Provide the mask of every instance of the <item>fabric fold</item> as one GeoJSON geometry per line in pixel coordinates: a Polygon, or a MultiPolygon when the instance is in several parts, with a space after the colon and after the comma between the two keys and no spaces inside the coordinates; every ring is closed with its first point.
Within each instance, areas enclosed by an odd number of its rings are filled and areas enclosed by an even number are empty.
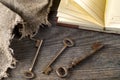
{"type": "Polygon", "coordinates": [[[50,9],[52,5],[53,0],[30,0],[32,1],[28,0],[0,0],[1,4],[2,3],[18,14],[23,18],[24,22],[23,25],[24,23],[22,30],[21,28],[20,33],[22,33],[21,39],[22,38],[26,36],[30,36],[31,37],[35,36],[39,29],[40,25],[42,25],[42,24],[50,26],[51,25],[49,21],[48,20],[48,15],[50,11],[50,9]]]}

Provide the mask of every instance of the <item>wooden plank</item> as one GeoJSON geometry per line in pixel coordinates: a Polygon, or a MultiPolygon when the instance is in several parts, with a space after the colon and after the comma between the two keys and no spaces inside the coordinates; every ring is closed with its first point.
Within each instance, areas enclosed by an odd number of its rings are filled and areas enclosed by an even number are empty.
{"type": "MultiPolygon", "coordinates": [[[[120,47],[120,35],[114,34],[110,34],[97,32],[84,30],[69,28],[62,27],[58,26],[54,26],[50,28],[41,28],[41,29],[37,35],[36,38],[43,39],[45,40],[35,68],[36,78],[32,80],[89,80],[87,79],[92,80],[119,80],[120,78],[120,51],[119,53],[120,47]],[[66,66],[76,57],[78,57],[83,54],[91,50],[91,44],[97,41],[99,41],[106,45],[105,46],[104,49],[103,49],[91,57],[84,61],[79,65],[72,70],[70,76],[64,79],[65,78],[62,79],[56,76],[55,69],[60,66],[66,66]],[[65,37],[69,37],[73,39],[74,40],[76,45],[73,47],[66,50],[59,58],[55,63],[53,66],[54,70],[49,76],[47,75],[42,74],[42,70],[56,53],[63,45],[62,41],[65,37]]],[[[9,72],[11,75],[11,77],[3,80],[26,80],[23,76],[23,71],[24,71],[29,68],[30,65],[32,60],[35,53],[36,48],[34,47],[35,43],[34,42],[29,40],[30,39],[17,40],[19,39],[14,39],[12,42],[12,47],[15,51],[15,56],[18,60],[17,68],[9,72]]]]}

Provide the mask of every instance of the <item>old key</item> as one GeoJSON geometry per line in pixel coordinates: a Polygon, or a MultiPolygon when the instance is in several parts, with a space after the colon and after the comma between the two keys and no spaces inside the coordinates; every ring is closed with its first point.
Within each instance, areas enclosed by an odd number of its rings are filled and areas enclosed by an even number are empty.
{"type": "Polygon", "coordinates": [[[39,48],[37,50],[34,58],[31,66],[28,71],[26,71],[24,72],[24,76],[29,79],[32,78],[36,77],[35,76],[35,75],[32,71],[36,61],[38,55],[42,44],[43,42],[43,40],[39,41],[41,40],[35,40],[37,41],[36,46],[37,47],[39,48]],[[39,44],[39,45],[38,46],[38,44],[39,44]]]}
{"type": "Polygon", "coordinates": [[[55,61],[64,50],[68,47],[70,47],[74,45],[74,43],[71,39],[67,38],[66,37],[63,41],[64,46],[55,56],[54,58],[53,56],[53,58],[45,68],[44,67],[43,73],[47,75],[52,71],[52,70],[51,66],[54,61],[55,63],[55,61]]]}
{"type": "Polygon", "coordinates": [[[81,56],[75,60],[73,60],[71,64],[67,67],[60,67],[56,69],[56,73],[59,77],[63,78],[61,77],[66,77],[68,75],[68,71],[75,66],[88,57],[95,53],[102,48],[103,48],[104,45],[98,42],[96,43],[94,43],[92,47],[92,51],[88,53],[81,56]]]}

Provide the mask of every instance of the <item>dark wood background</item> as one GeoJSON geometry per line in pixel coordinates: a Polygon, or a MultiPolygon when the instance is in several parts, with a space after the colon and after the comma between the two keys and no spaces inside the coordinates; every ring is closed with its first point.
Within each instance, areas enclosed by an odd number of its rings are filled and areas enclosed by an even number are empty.
{"type": "MultiPolygon", "coordinates": [[[[53,12],[52,15],[51,14],[50,19],[53,25],[50,27],[41,28],[35,38],[40,39],[44,39],[44,43],[40,52],[40,54],[37,60],[36,67],[35,65],[34,71],[37,77],[31,80],[120,80],[120,39],[120,35],[116,34],[111,34],[99,32],[85,30],[79,29],[68,28],[60,26],[56,26],[54,22],[55,14],[53,17],[53,12]],[[64,78],[60,78],[56,75],[55,70],[57,67],[62,66],[66,66],[75,58],[77,58],[83,54],[84,54],[90,51],[91,50],[91,46],[94,42],[98,42],[97,41],[101,42],[106,45],[105,46],[105,47],[97,53],[89,58],[88,58],[81,63],[72,70],[71,69],[70,74],[68,77],[64,78]],[[62,42],[65,37],[69,37],[73,39],[75,43],[75,46],[68,49],[62,54],[52,66],[54,70],[52,71],[50,75],[46,75],[42,74],[42,70],[48,63],[51,59],[56,53],[59,50],[63,47],[63,43],[62,42]]],[[[11,44],[11,46],[14,50],[14,56],[18,61],[17,66],[15,69],[7,71],[10,73],[10,77],[8,78],[3,79],[5,80],[28,80],[23,76],[23,72],[28,69],[35,54],[36,49],[35,46],[35,42],[30,40],[27,38],[21,39],[23,40],[19,40],[16,38],[14,38],[11,44]]]]}

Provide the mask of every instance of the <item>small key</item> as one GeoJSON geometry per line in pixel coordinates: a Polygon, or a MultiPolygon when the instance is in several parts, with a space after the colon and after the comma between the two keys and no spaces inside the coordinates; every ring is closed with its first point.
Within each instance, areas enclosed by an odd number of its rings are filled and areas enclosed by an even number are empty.
{"type": "Polygon", "coordinates": [[[44,67],[43,74],[49,75],[48,74],[52,71],[52,67],[51,66],[59,56],[67,47],[70,47],[74,45],[74,43],[71,39],[67,38],[66,37],[63,41],[64,46],[55,56],[54,58],[53,56],[53,58],[45,68],[44,67]]]}
{"type": "Polygon", "coordinates": [[[34,72],[32,72],[33,69],[37,58],[41,47],[43,42],[43,40],[35,40],[38,42],[36,43],[38,48],[35,55],[33,60],[32,63],[31,68],[30,66],[29,70],[24,72],[24,76],[29,79],[36,77],[35,76],[34,72]],[[39,42],[39,46],[38,44],[39,42]]]}
{"type": "Polygon", "coordinates": [[[104,45],[100,43],[94,43],[92,47],[92,51],[79,57],[79,58],[73,61],[72,62],[68,67],[60,67],[56,69],[56,74],[60,77],[62,78],[67,76],[68,75],[68,71],[72,68],[77,65],[82,61],[90,56],[98,51],[104,47],[104,45]]]}

